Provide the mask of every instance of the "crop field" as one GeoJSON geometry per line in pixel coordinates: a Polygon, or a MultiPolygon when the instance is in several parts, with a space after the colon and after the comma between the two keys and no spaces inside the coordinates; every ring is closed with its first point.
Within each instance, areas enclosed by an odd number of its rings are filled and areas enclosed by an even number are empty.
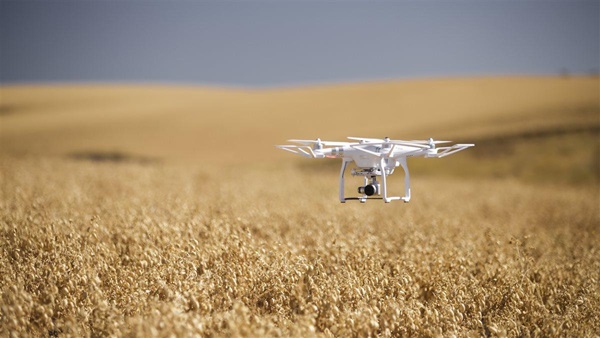
{"type": "MultiPolygon", "coordinates": [[[[588,77],[521,77],[423,80],[345,84],[315,87],[253,90],[189,87],[94,85],[76,86],[0,86],[0,337],[40,336],[213,337],[347,337],[554,336],[595,337],[600,333],[600,78],[588,77]],[[307,160],[273,148],[289,138],[317,138],[340,140],[347,136],[445,139],[476,143],[476,147],[443,159],[410,159],[412,195],[411,203],[339,203],[336,195],[340,160],[307,160]]],[[[390,177],[390,190],[402,192],[402,171],[390,177]]],[[[359,181],[348,180],[346,190],[354,192],[359,181]]]]}

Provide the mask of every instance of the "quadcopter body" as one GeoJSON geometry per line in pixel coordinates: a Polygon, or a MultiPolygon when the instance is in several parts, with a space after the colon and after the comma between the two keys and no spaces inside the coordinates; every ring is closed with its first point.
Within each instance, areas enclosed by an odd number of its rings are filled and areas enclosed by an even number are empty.
{"type": "Polygon", "coordinates": [[[410,177],[407,162],[408,157],[442,158],[473,146],[475,144],[457,144],[450,146],[437,147],[436,144],[450,143],[450,141],[420,140],[405,141],[401,140],[392,140],[387,137],[383,139],[347,137],[354,142],[338,142],[315,140],[287,140],[297,145],[280,145],[276,147],[307,158],[342,158],[342,166],[340,171],[339,190],[339,196],[340,202],[344,203],[349,200],[357,200],[363,203],[370,199],[381,199],[387,203],[396,200],[401,200],[406,203],[410,201],[410,177]],[[387,183],[387,176],[393,174],[394,170],[399,166],[403,168],[405,175],[405,196],[388,196],[387,183]],[[358,187],[359,197],[346,197],[344,190],[344,181],[346,169],[350,162],[355,162],[356,166],[350,173],[354,176],[363,176],[364,182],[363,186],[358,187]],[[381,177],[381,183],[376,179],[381,177]]]}

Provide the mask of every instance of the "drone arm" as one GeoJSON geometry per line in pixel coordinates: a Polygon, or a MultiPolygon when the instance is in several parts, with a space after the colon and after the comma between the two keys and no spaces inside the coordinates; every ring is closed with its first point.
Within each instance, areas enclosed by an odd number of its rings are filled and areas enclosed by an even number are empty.
{"type": "Polygon", "coordinates": [[[279,146],[278,148],[292,153],[298,155],[306,157],[312,157],[309,155],[304,151],[301,152],[299,151],[300,149],[296,147],[292,148],[289,148],[285,146],[279,146]]]}
{"type": "Polygon", "coordinates": [[[279,146],[275,146],[278,148],[292,153],[298,155],[305,157],[312,158],[316,158],[316,156],[310,147],[303,147],[292,145],[283,145],[279,146]],[[309,150],[307,151],[304,149],[302,148],[305,148],[309,150]]]}
{"type": "Polygon", "coordinates": [[[474,146],[474,144],[456,144],[450,147],[441,147],[437,149],[442,150],[442,151],[436,154],[432,154],[427,156],[428,157],[432,157],[441,158],[458,152],[474,146]]]}
{"type": "Polygon", "coordinates": [[[361,147],[359,146],[361,145],[350,145],[352,148],[370,155],[374,156],[378,158],[381,157],[381,154],[371,151],[365,149],[361,147]]]}
{"type": "Polygon", "coordinates": [[[418,156],[425,153],[427,151],[423,149],[418,149],[416,150],[399,154],[397,156],[391,157],[399,161],[403,158],[407,158],[405,157],[410,156],[416,155],[418,156]]]}
{"type": "Polygon", "coordinates": [[[389,158],[393,153],[394,150],[396,146],[396,144],[392,144],[392,145],[389,151],[386,156],[389,158]]]}
{"type": "Polygon", "coordinates": [[[304,148],[308,150],[308,152],[301,148],[298,148],[298,150],[302,151],[302,152],[310,157],[315,158],[317,158],[317,155],[314,153],[312,148],[310,147],[306,147],[304,148]]]}
{"type": "Polygon", "coordinates": [[[301,148],[297,148],[297,150],[303,154],[304,156],[309,157],[310,157],[309,153],[305,151],[305,150],[301,148]]]}

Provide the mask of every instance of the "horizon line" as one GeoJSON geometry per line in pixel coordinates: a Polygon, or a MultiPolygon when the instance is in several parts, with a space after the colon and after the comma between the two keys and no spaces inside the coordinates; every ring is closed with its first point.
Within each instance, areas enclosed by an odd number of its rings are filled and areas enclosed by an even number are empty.
{"type": "Polygon", "coordinates": [[[275,85],[242,85],[219,83],[184,81],[152,80],[76,80],[53,81],[39,80],[12,81],[6,82],[0,81],[0,87],[50,86],[146,86],[193,87],[201,87],[209,89],[219,89],[252,91],[286,89],[308,88],[313,87],[331,87],[345,85],[376,83],[407,82],[412,81],[445,80],[496,78],[523,78],[527,77],[552,78],[600,78],[600,71],[589,72],[529,73],[487,74],[424,76],[396,77],[388,77],[365,79],[334,80],[330,81],[313,81],[290,83],[275,85]]]}

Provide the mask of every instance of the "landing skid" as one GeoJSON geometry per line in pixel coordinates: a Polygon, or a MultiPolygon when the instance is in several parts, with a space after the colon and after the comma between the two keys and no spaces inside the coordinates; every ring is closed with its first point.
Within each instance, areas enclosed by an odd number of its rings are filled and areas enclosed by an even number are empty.
{"type": "MultiPolygon", "coordinates": [[[[344,203],[347,201],[361,201],[359,202],[364,203],[368,200],[384,200],[384,198],[382,197],[369,197],[365,198],[361,197],[347,197],[340,203],[344,203]]],[[[406,203],[409,203],[409,200],[406,200],[402,197],[391,197],[387,199],[386,203],[388,203],[393,200],[403,200],[405,204],[406,203]]]]}

